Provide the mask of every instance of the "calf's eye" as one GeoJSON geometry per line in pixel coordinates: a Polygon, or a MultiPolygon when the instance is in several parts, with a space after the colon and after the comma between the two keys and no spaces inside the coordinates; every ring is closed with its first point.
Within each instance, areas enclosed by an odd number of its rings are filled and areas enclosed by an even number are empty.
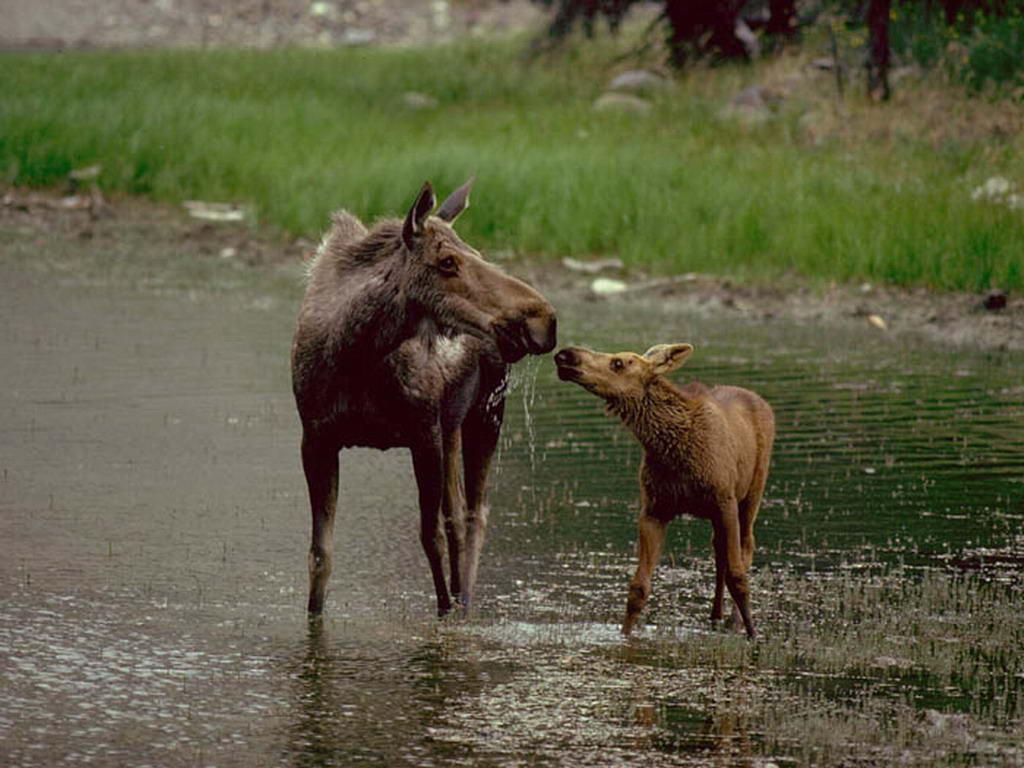
{"type": "Polygon", "coordinates": [[[624,367],[622,360],[618,359],[613,359],[611,365],[612,371],[620,372],[624,367]]]}
{"type": "Polygon", "coordinates": [[[442,271],[448,273],[453,273],[457,271],[457,263],[454,257],[449,256],[442,259],[438,264],[438,268],[442,271]]]}

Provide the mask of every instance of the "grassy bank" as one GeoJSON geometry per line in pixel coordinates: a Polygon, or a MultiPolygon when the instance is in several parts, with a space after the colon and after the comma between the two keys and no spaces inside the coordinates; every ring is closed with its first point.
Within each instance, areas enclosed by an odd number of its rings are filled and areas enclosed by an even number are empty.
{"type": "MultiPolygon", "coordinates": [[[[479,182],[472,212],[460,227],[468,239],[483,246],[549,256],[611,254],[656,272],[703,271],[765,279],[789,271],[821,279],[881,281],[946,289],[1024,288],[1024,211],[971,199],[971,190],[993,174],[1024,182],[1019,137],[992,139],[999,131],[934,133],[947,103],[929,118],[914,102],[877,107],[860,104],[855,94],[838,113],[828,94],[830,80],[817,80],[795,61],[776,61],[760,69],[695,72],[660,94],[650,115],[596,113],[590,106],[611,74],[607,47],[580,49],[528,67],[520,57],[521,46],[505,43],[399,50],[236,52],[149,52],[4,55],[0,69],[0,172],[15,185],[53,185],[74,168],[100,162],[103,187],[170,201],[192,198],[247,201],[263,223],[313,236],[323,229],[329,211],[343,205],[366,217],[404,211],[422,180],[429,177],[444,192],[475,172],[479,182]],[[742,85],[791,72],[806,80],[773,117],[756,125],[719,117],[720,108],[742,85]],[[414,110],[403,104],[402,93],[415,90],[431,94],[441,102],[436,109],[414,110]]],[[[976,124],[970,110],[998,109],[977,101],[952,103],[949,123],[976,124]]]]}

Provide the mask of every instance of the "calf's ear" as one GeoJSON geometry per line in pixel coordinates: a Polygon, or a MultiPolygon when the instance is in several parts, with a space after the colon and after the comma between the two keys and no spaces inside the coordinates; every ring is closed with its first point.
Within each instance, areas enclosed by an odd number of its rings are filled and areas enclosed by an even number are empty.
{"type": "Polygon", "coordinates": [[[678,344],[661,344],[653,346],[644,354],[644,358],[650,362],[655,373],[662,374],[668,373],[681,367],[692,353],[694,348],[688,342],[678,344]]]}
{"type": "Polygon", "coordinates": [[[440,218],[449,223],[453,223],[458,217],[463,212],[469,207],[469,197],[475,178],[471,177],[465,183],[453,192],[441,205],[436,214],[440,218]]]}
{"type": "Polygon", "coordinates": [[[413,250],[416,237],[422,232],[424,222],[436,205],[436,198],[431,184],[427,180],[421,189],[415,201],[407,214],[403,226],[402,237],[406,247],[413,250]]]}

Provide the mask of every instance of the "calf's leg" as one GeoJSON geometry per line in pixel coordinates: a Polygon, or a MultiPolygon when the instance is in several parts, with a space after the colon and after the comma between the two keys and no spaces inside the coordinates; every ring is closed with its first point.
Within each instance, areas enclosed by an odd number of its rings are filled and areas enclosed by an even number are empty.
{"type": "Polygon", "coordinates": [[[445,616],[451,610],[451,603],[444,576],[441,551],[443,540],[439,524],[441,503],[444,483],[444,464],[441,442],[439,438],[424,443],[412,449],[413,466],[418,487],[421,522],[420,539],[429,564],[437,597],[438,616],[445,616]]]}
{"type": "Polygon", "coordinates": [[[754,638],[756,634],[750,614],[749,599],[749,584],[741,541],[741,535],[738,506],[734,497],[721,504],[719,514],[713,523],[716,527],[716,536],[723,541],[726,558],[725,581],[727,587],[742,620],[749,638],[754,638]]]}
{"type": "Polygon", "coordinates": [[[722,620],[723,616],[725,581],[725,576],[727,564],[727,557],[723,537],[719,535],[717,526],[713,526],[712,539],[712,546],[714,555],[716,576],[714,597],[712,605],[711,618],[712,623],[722,620]]]}
{"type": "Polygon", "coordinates": [[[334,546],[333,535],[338,486],[338,449],[330,443],[304,435],[302,443],[302,462],[307,483],[312,515],[312,540],[308,558],[309,574],[309,592],[307,609],[310,614],[321,614],[332,567],[334,546]]]}
{"type": "Polygon", "coordinates": [[[625,619],[621,630],[624,635],[630,634],[651,592],[651,577],[659,559],[668,524],[644,511],[640,516],[638,524],[638,566],[634,576],[630,582],[625,619]]]}

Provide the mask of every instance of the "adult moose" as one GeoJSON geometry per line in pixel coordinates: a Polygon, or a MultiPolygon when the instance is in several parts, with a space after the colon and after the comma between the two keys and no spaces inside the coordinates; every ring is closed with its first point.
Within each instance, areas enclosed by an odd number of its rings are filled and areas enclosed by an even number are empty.
{"type": "Polygon", "coordinates": [[[550,352],[556,344],[556,320],[552,305],[537,291],[488,262],[457,236],[451,225],[467,207],[472,179],[448,197],[432,216],[437,201],[429,181],[425,183],[404,220],[382,220],[368,231],[353,214],[338,211],[312,265],[292,347],[293,388],[303,428],[302,459],[312,509],[308,612],[321,613],[333,560],[333,530],[338,489],[339,450],[346,447],[410,448],[419,494],[420,536],[433,578],[439,616],[450,612],[454,599],[469,607],[487,522],[486,481],[501,425],[509,365],[527,355],[550,352]],[[449,558],[450,593],[443,574],[441,519],[442,514],[449,558]],[[460,453],[465,479],[462,495],[459,474],[460,453]]]}

